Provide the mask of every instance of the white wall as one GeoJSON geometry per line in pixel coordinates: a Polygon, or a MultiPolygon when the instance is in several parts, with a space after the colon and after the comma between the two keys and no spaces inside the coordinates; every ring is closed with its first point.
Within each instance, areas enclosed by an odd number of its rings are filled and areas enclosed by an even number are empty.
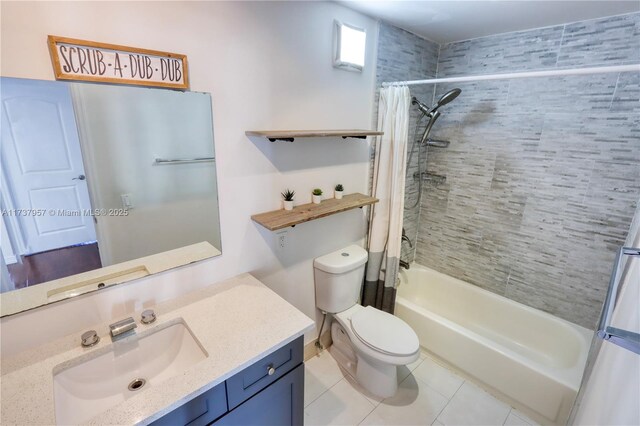
{"type": "Polygon", "coordinates": [[[264,139],[247,139],[243,131],[253,129],[367,128],[371,126],[377,28],[375,21],[331,2],[103,2],[52,3],[1,2],[1,75],[40,79],[54,79],[45,37],[50,34],[188,54],[192,90],[212,92],[223,255],[202,263],[49,306],[2,320],[2,353],[12,353],[42,342],[39,337],[51,333],[51,337],[79,332],[91,324],[121,317],[137,308],[248,271],[252,273],[309,316],[315,317],[312,258],[355,242],[362,242],[365,232],[364,212],[358,209],[289,229],[287,248],[277,252],[273,234],[250,221],[250,214],[280,208],[279,192],[287,187],[295,189],[299,202],[309,202],[312,187],[322,187],[328,194],[335,183],[344,183],[347,192],[367,192],[369,141],[321,139],[272,144],[264,139]],[[367,57],[364,73],[347,72],[332,68],[332,25],[335,18],[367,29],[367,57]]]}

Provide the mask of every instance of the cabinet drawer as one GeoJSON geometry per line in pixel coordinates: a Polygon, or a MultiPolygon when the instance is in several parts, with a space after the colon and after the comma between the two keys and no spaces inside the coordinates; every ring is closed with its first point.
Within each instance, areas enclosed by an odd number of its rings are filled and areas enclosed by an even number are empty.
{"type": "Polygon", "coordinates": [[[259,361],[232,377],[226,381],[228,406],[230,411],[234,408],[299,365],[303,360],[303,336],[268,355],[259,361]]]}
{"type": "Polygon", "coordinates": [[[225,386],[224,382],[206,392],[181,406],[152,423],[153,426],[187,426],[195,426],[206,425],[210,423],[227,412],[227,404],[225,386]]]}

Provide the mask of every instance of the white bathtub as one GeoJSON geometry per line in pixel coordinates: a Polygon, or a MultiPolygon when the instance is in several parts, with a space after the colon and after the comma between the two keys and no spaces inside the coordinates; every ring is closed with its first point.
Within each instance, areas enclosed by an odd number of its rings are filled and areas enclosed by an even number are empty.
{"type": "Polygon", "coordinates": [[[397,294],[395,313],[413,327],[418,335],[422,346],[464,372],[507,396],[545,423],[565,424],[578,390],[593,333],[585,328],[513,301],[462,281],[413,263],[410,270],[402,272],[397,294]]]}

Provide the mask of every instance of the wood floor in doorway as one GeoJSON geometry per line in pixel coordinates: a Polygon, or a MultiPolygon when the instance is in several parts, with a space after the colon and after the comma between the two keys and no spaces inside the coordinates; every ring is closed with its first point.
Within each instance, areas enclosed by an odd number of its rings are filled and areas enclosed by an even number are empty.
{"type": "Polygon", "coordinates": [[[102,267],[97,243],[81,245],[58,249],[26,256],[22,256],[22,264],[18,263],[7,265],[10,276],[16,289],[22,288],[64,277],[88,271],[102,267]]]}

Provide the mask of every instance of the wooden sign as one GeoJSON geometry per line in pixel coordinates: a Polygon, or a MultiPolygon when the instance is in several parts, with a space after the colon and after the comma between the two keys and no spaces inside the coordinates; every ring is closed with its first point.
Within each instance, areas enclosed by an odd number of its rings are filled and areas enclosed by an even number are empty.
{"type": "Polygon", "coordinates": [[[130,47],[68,38],[48,35],[48,43],[56,79],[61,80],[70,80],[113,83],[183,89],[188,89],[188,71],[186,55],[130,47]]]}

